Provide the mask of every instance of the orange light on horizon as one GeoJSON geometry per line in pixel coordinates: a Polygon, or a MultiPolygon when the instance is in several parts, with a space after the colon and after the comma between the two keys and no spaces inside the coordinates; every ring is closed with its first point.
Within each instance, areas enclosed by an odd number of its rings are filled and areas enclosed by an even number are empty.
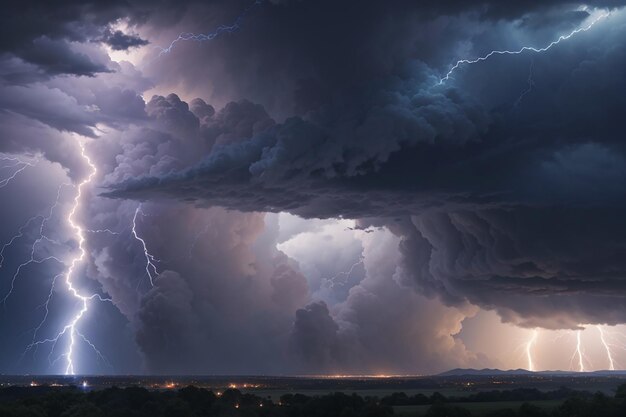
{"type": "Polygon", "coordinates": [[[356,378],[377,379],[400,378],[420,377],[424,375],[417,374],[413,375],[403,374],[332,374],[330,375],[305,375],[305,377],[327,379],[347,379],[356,378]]]}

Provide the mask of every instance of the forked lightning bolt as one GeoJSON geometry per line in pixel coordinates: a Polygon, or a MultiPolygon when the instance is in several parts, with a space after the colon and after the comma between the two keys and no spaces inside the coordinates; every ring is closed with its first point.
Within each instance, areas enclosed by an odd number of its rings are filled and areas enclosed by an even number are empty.
{"type": "MultiPolygon", "coordinates": [[[[31,349],[40,345],[48,343],[53,343],[50,355],[54,352],[56,346],[61,337],[66,336],[70,339],[66,352],[58,357],[66,359],[65,375],[74,374],[76,369],[74,355],[77,337],[81,338],[87,345],[93,349],[99,357],[103,357],[100,351],[83,335],[78,331],[77,327],[87,311],[89,307],[89,301],[96,299],[103,301],[113,301],[110,299],[104,298],[97,294],[87,295],[83,295],[78,291],[74,285],[73,280],[77,268],[84,260],[86,255],[84,231],[80,224],[74,219],[81,202],[83,188],[91,182],[97,173],[96,167],[87,155],[83,144],[79,143],[81,151],[81,155],[91,170],[87,178],[78,185],[73,205],[67,216],[67,222],[74,231],[76,239],[78,243],[78,254],[72,259],[68,268],[64,276],[67,289],[72,296],[79,301],[80,309],[55,337],[34,341],[26,348],[25,353],[31,349]]],[[[45,304],[46,314],[36,329],[33,339],[47,317],[48,305],[52,296],[52,289],[45,304]]],[[[53,282],[53,286],[56,281],[56,276],[53,282]]]]}
{"type": "Polygon", "coordinates": [[[486,60],[495,55],[517,55],[527,51],[537,53],[545,52],[561,42],[567,40],[581,32],[585,32],[592,28],[597,23],[601,20],[609,16],[609,13],[604,13],[595,18],[587,25],[574,30],[566,35],[562,35],[557,39],[551,42],[546,46],[538,48],[539,47],[524,46],[516,50],[494,50],[483,56],[473,59],[466,59],[458,60],[451,68],[444,77],[440,79],[438,86],[449,80],[454,72],[461,66],[475,64],[486,60]]]}
{"type": "Polygon", "coordinates": [[[5,251],[13,245],[15,241],[23,237],[26,229],[30,226],[30,224],[36,220],[40,220],[43,221],[44,217],[40,215],[38,215],[30,218],[20,227],[15,235],[11,237],[9,241],[4,244],[0,250],[0,267],[1,269],[5,260],[5,251]]]}
{"type": "Polygon", "coordinates": [[[248,6],[230,25],[221,25],[211,32],[204,34],[182,33],[175,39],[174,39],[167,48],[157,47],[160,51],[159,56],[170,52],[179,41],[210,41],[224,34],[232,33],[238,30],[243,20],[252,9],[262,4],[264,0],[255,0],[252,5],[248,6]]]}
{"type": "Polygon", "coordinates": [[[571,359],[572,363],[576,358],[578,362],[578,372],[585,372],[585,362],[586,356],[585,358],[584,352],[581,341],[581,334],[582,330],[576,330],[576,347],[571,359]]]}
{"type": "Polygon", "coordinates": [[[6,306],[6,302],[13,292],[15,287],[16,282],[23,268],[33,264],[41,264],[48,261],[53,260],[63,265],[63,261],[57,257],[52,255],[37,259],[36,252],[38,245],[45,241],[54,244],[61,244],[61,243],[48,237],[45,233],[45,227],[52,217],[55,209],[60,203],[61,189],[65,186],[72,186],[68,183],[63,183],[58,187],[57,194],[54,204],[49,207],[48,212],[46,216],[39,215],[30,218],[20,228],[17,234],[12,237],[9,242],[5,243],[0,251],[0,268],[4,260],[4,251],[8,248],[18,239],[24,236],[24,229],[30,225],[34,220],[40,219],[38,237],[31,246],[29,258],[18,266],[12,278],[10,288],[6,295],[1,300],[2,304],[6,306]]]}
{"type": "Polygon", "coordinates": [[[4,188],[6,186],[22,172],[29,167],[34,167],[41,159],[37,156],[26,156],[23,158],[16,156],[12,156],[5,154],[0,153],[0,170],[14,168],[14,171],[9,173],[5,178],[0,179],[0,188],[4,188]]]}
{"type": "Polygon", "coordinates": [[[615,370],[615,365],[612,353],[610,344],[606,340],[604,332],[601,326],[599,325],[597,326],[596,326],[600,334],[601,343],[602,343],[605,349],[609,362],[609,370],[615,370]]]}
{"type": "Polygon", "coordinates": [[[141,203],[136,208],[132,222],[132,231],[134,238],[141,243],[143,251],[146,261],[146,265],[145,270],[150,282],[151,286],[154,286],[154,280],[159,274],[158,270],[154,262],[161,262],[157,258],[152,255],[148,250],[145,240],[138,235],[137,230],[137,218],[139,214],[144,214],[141,210],[141,203]]]}
{"type": "Polygon", "coordinates": [[[348,279],[356,267],[363,264],[364,260],[365,259],[361,258],[356,262],[346,271],[341,271],[329,278],[324,279],[324,285],[331,289],[337,285],[344,284],[341,282],[338,284],[337,281],[340,277],[344,276],[344,281],[348,279]]]}
{"type": "Polygon", "coordinates": [[[45,323],[48,317],[49,313],[49,306],[51,301],[52,301],[54,290],[56,283],[57,279],[63,276],[63,274],[57,274],[53,279],[51,285],[50,290],[46,299],[45,302],[38,306],[37,309],[44,308],[44,314],[41,320],[37,326],[33,330],[33,335],[31,345],[35,346],[37,340],[37,336],[42,327],[45,323]]]}

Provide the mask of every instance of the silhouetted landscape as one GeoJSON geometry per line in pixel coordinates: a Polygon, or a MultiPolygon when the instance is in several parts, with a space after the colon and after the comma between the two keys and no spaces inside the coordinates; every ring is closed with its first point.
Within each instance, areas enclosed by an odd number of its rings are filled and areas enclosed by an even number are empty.
{"type": "Polygon", "coordinates": [[[626,416],[626,379],[621,372],[597,375],[593,373],[542,373],[490,370],[463,370],[457,369],[436,376],[414,377],[273,377],[253,376],[249,377],[119,376],[13,376],[0,377],[0,417],[44,416],[48,417],[111,416],[155,417],[162,416],[239,416],[330,417],[439,416],[443,417],[498,416],[569,416],[626,416]]]}

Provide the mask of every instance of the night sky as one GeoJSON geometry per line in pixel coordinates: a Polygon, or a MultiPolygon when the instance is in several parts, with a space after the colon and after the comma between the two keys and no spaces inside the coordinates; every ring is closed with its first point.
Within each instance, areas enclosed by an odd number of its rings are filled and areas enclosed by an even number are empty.
{"type": "Polygon", "coordinates": [[[626,366],[626,6],[623,0],[571,1],[378,0],[8,1],[0,20],[0,373],[199,374],[430,374],[458,367],[584,370],[621,369],[626,366]]]}

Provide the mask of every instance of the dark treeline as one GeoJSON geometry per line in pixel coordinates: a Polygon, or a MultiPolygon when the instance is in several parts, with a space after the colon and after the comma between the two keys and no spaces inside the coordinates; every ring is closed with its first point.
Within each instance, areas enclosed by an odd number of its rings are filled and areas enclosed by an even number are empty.
{"type": "Polygon", "coordinates": [[[484,391],[460,397],[451,396],[447,397],[440,393],[436,392],[429,396],[420,393],[410,396],[402,392],[393,393],[392,395],[384,397],[380,400],[381,404],[393,406],[427,405],[443,403],[468,402],[490,402],[513,401],[534,401],[557,400],[566,399],[572,397],[582,398],[591,396],[591,393],[584,391],[578,391],[563,387],[558,389],[550,391],[543,391],[533,388],[521,388],[510,390],[501,390],[484,391]]]}
{"type": "Polygon", "coordinates": [[[295,417],[299,416],[322,417],[385,417],[393,415],[393,408],[381,405],[374,399],[340,393],[312,397],[301,395],[284,395],[278,403],[252,394],[245,394],[235,389],[226,390],[219,396],[211,391],[190,386],[177,391],[152,391],[142,388],[112,388],[84,393],[77,388],[61,389],[38,389],[33,396],[31,387],[0,389],[0,417],[182,417],[198,417],[202,416],[223,417],[295,417]]]}
{"type": "Polygon", "coordinates": [[[458,402],[474,402],[527,401],[516,410],[504,409],[480,415],[492,417],[626,417],[626,384],[620,387],[614,397],[564,389],[547,392],[530,389],[482,392],[463,397],[446,397],[438,392],[428,396],[420,394],[409,396],[403,393],[398,393],[379,399],[375,397],[362,397],[356,394],[332,393],[320,396],[308,396],[300,394],[284,394],[278,402],[234,389],[228,389],[218,396],[211,391],[190,386],[176,391],[152,391],[137,387],[123,388],[111,388],[89,392],[84,392],[75,387],[63,388],[39,387],[15,387],[0,389],[0,417],[187,417],[345,417],[388,417],[394,414],[394,406],[419,405],[429,406],[425,415],[429,417],[472,417],[472,411],[465,408],[458,402]],[[563,400],[561,404],[550,411],[529,403],[539,400],[563,400]]]}

